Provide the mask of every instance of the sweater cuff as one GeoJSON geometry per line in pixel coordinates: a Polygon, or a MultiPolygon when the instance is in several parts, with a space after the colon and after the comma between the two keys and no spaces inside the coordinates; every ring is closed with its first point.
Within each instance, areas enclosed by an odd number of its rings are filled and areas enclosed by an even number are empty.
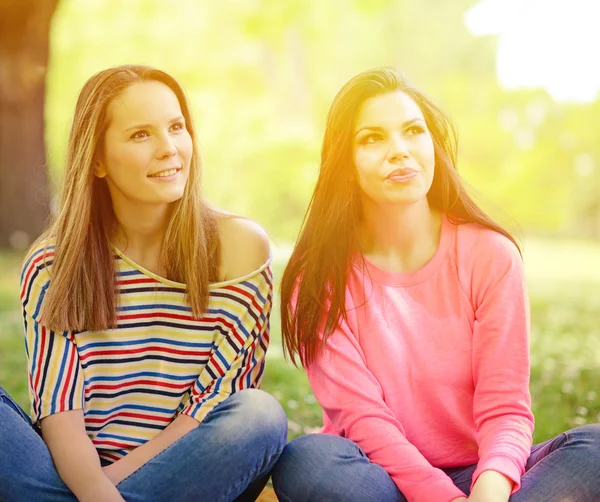
{"type": "Polygon", "coordinates": [[[513,488],[511,492],[511,495],[518,491],[521,485],[521,479],[522,473],[520,468],[513,459],[503,456],[495,456],[480,460],[472,478],[471,491],[482,472],[491,470],[498,472],[513,481],[513,488]]]}

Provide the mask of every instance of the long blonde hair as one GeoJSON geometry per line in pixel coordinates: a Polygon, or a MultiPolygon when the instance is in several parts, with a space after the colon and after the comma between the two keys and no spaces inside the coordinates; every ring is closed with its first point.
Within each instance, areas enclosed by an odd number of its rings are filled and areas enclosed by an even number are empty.
{"type": "Polygon", "coordinates": [[[43,241],[54,240],[55,248],[51,274],[51,284],[45,296],[42,314],[43,323],[54,330],[102,330],[115,326],[117,299],[114,253],[109,240],[117,225],[106,180],[94,176],[94,166],[103,150],[104,137],[107,127],[107,109],[110,101],[131,84],[141,81],[158,81],[168,86],[177,97],[194,147],[187,184],[182,198],[172,203],[172,213],[165,235],[160,258],[170,280],[186,283],[188,303],[194,317],[200,317],[208,305],[209,283],[218,280],[220,251],[215,215],[203,199],[201,187],[201,168],[191,115],[183,89],[173,77],[157,69],[135,65],[125,65],[101,71],[87,81],[78,98],[68,144],[68,154],[57,215],[47,229],[32,247],[38,247],[43,241]]]}

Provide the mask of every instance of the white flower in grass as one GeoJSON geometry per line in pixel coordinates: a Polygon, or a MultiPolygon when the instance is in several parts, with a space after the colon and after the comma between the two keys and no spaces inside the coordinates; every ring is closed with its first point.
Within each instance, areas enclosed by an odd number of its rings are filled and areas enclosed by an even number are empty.
{"type": "Polygon", "coordinates": [[[304,433],[307,434],[315,434],[320,432],[321,428],[319,427],[315,427],[305,426],[304,429],[304,433]]]}

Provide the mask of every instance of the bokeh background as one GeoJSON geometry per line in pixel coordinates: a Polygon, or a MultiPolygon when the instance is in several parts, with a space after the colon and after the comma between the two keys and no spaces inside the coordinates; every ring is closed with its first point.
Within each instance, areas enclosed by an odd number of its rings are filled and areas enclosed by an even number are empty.
{"type": "MultiPolygon", "coordinates": [[[[0,383],[28,410],[25,357],[18,295],[19,269],[26,248],[44,223],[62,175],[70,122],[79,90],[93,72],[122,63],[150,64],[171,73],[182,82],[191,100],[204,160],[204,187],[209,198],[220,207],[256,219],[272,236],[277,286],[296,237],[318,173],[319,154],[327,110],[337,90],[355,73],[379,65],[398,66],[451,116],[459,130],[459,170],[482,206],[522,238],[532,306],[532,394],[536,423],[535,441],[542,441],[570,427],[600,420],[600,150],[600,68],[598,64],[600,4],[597,0],[305,0],[301,1],[255,0],[2,0],[0,7],[0,313],[0,383]]],[[[322,415],[302,371],[291,366],[282,357],[278,312],[272,318],[272,339],[263,388],[277,396],[289,415],[291,437],[317,430],[322,415]]]]}

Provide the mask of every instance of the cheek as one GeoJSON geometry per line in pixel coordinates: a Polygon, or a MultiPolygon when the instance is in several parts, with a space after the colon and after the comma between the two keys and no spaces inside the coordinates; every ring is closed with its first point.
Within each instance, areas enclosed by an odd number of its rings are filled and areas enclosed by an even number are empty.
{"type": "Polygon", "coordinates": [[[179,137],[178,145],[178,149],[180,154],[185,160],[189,165],[193,152],[193,143],[190,135],[187,132],[179,137]]]}
{"type": "Polygon", "coordinates": [[[433,169],[435,162],[435,155],[434,146],[432,141],[429,136],[424,137],[418,142],[414,151],[414,155],[418,156],[418,160],[424,169],[429,170],[433,169]]]}
{"type": "Polygon", "coordinates": [[[372,148],[361,148],[356,150],[354,158],[355,158],[355,165],[359,176],[369,174],[377,171],[380,165],[383,154],[383,149],[371,147],[372,148]]]}
{"type": "Polygon", "coordinates": [[[147,175],[150,159],[145,147],[135,144],[136,148],[122,148],[114,151],[109,155],[107,155],[107,167],[108,175],[115,183],[124,182],[134,179],[139,179],[140,175],[147,175]]]}

